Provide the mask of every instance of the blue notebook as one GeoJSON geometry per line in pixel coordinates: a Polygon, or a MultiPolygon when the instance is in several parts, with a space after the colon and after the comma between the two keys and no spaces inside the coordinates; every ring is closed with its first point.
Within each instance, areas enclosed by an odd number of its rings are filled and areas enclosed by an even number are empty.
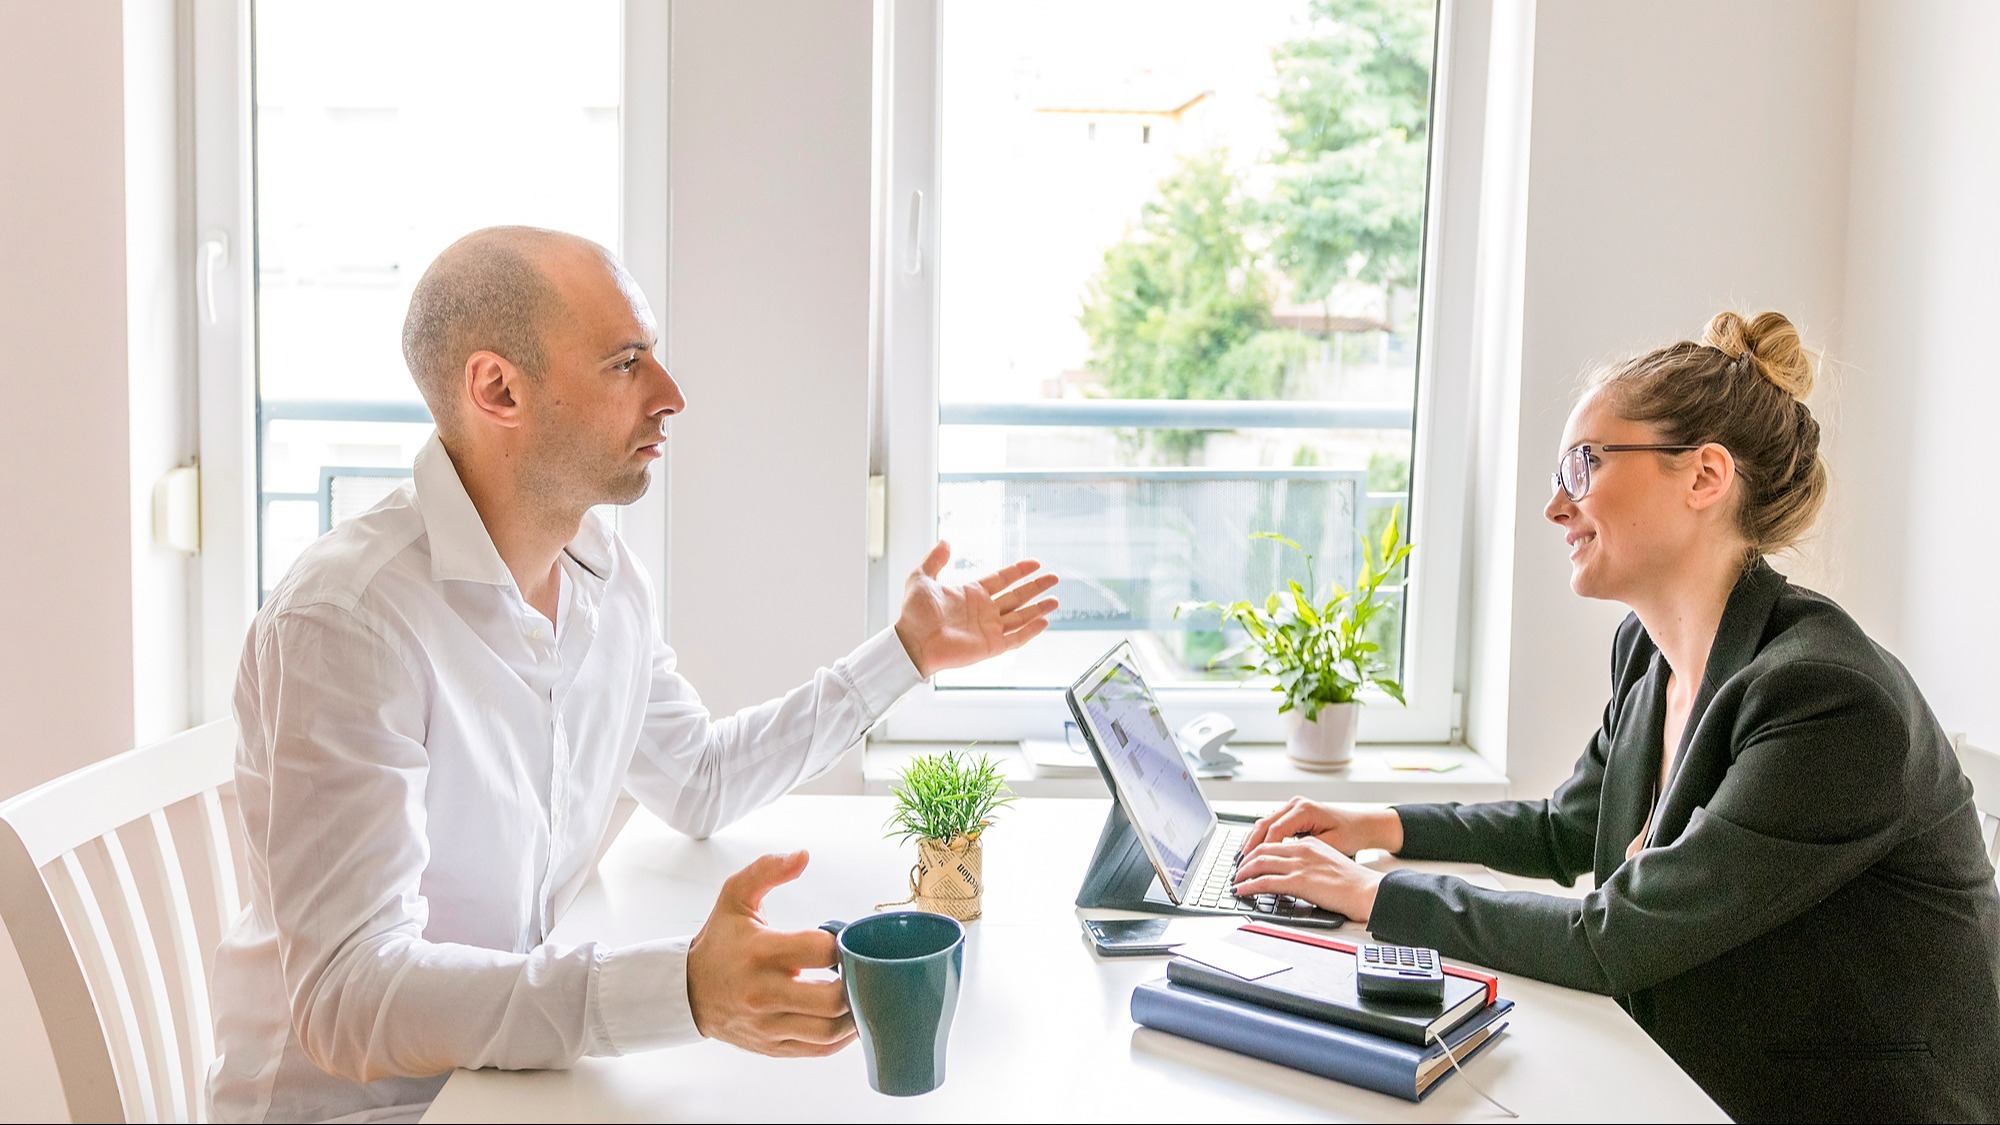
{"type": "MultiPolygon", "coordinates": [[[[1422,1101],[1453,1068],[1441,1047],[1434,1043],[1421,1047],[1366,1032],[1247,1003],[1160,979],[1141,984],[1132,993],[1131,1015],[1138,1024],[1411,1101],[1422,1101]]],[[[1494,1001],[1443,1037],[1461,1063],[1482,1049],[1503,1028],[1512,1000],[1494,1001]]]]}

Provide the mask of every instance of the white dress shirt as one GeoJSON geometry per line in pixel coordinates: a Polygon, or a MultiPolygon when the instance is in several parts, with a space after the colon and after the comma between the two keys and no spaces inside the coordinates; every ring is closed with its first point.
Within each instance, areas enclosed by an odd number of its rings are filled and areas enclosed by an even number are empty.
{"type": "Polygon", "coordinates": [[[240,736],[236,786],[250,853],[246,909],[218,951],[211,985],[219,1056],[209,1076],[213,1113],[221,1121],[414,1118],[456,1067],[544,1068],[697,1039],[686,993],[686,939],[623,947],[550,945],[546,939],[566,892],[587,876],[622,786],[675,828],[700,837],[829,767],[920,676],[888,629],[780,700],[712,720],[659,635],[649,581],[600,513],[592,513],[561,561],[561,607],[554,627],[524,601],[437,438],[418,455],[412,481],[375,508],[342,524],[302,556],[254,620],[234,696],[240,736]]]}

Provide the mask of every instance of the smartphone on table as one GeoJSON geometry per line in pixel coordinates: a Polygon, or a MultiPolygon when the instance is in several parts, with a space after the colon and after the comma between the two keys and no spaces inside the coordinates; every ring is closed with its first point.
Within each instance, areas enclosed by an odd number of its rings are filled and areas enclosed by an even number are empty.
{"type": "Polygon", "coordinates": [[[1212,918],[1135,918],[1131,919],[1085,919],[1082,923],[1084,933],[1097,953],[1105,957],[1166,955],[1176,947],[1191,942],[1220,936],[1241,924],[1239,920],[1220,920],[1212,918]]]}

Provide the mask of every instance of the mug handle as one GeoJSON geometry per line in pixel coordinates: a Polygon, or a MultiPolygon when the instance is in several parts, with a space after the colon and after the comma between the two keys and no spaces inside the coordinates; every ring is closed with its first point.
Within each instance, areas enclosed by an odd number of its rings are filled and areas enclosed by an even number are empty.
{"type": "MultiPolygon", "coordinates": [[[[835,937],[837,942],[840,935],[849,923],[836,920],[830,920],[818,925],[817,929],[827,932],[835,937]]],[[[835,963],[831,968],[836,975],[840,975],[841,968],[837,957],[835,963]]]]}

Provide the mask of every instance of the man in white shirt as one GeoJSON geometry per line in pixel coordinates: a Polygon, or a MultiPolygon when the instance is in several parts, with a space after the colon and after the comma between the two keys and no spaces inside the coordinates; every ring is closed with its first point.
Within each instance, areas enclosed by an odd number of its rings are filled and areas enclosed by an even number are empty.
{"type": "Polygon", "coordinates": [[[473,233],[443,252],[416,287],[404,335],[405,356],[439,426],[404,489],[316,542],[273,592],[248,637],[234,702],[241,733],[236,785],[250,849],[248,907],[217,953],[212,989],[218,1052],[208,1087],[217,1120],[415,1119],[455,1067],[543,1068],[711,1037],[769,1055],[819,1055],[842,1049],[855,1035],[838,983],[797,977],[836,958],[829,935],[769,931],[757,912],[765,891],[802,873],[806,855],[765,856],[729,879],[700,934],[618,948],[548,944],[558,909],[588,872],[622,787],[676,828],[701,837],[829,767],[904,692],[932,674],[1015,648],[1046,628],[1055,578],[1022,561],[963,587],[936,581],[950,553],[942,542],[910,577],[898,622],[781,699],[712,720],[660,637],[646,575],[595,506],[638,499],[683,395],[653,354],[658,332],[643,296],[607,251],[580,238],[522,227],[473,233]]]}

